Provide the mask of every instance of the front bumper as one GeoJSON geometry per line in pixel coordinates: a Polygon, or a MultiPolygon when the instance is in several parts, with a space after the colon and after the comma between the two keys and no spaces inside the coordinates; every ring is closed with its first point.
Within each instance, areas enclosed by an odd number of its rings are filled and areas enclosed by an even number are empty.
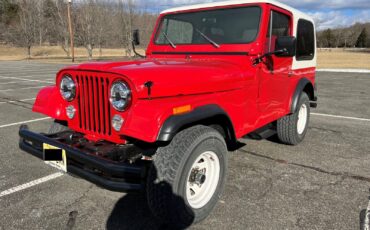
{"type": "Polygon", "coordinates": [[[144,189],[147,165],[144,161],[139,160],[133,164],[116,162],[97,156],[95,156],[70,145],[62,142],[57,138],[52,135],[48,135],[35,133],[28,130],[28,127],[23,125],[19,131],[20,140],[19,143],[19,147],[26,152],[43,160],[43,144],[45,143],[65,150],[67,154],[67,172],[78,176],[109,190],[122,192],[139,191],[144,189]]]}

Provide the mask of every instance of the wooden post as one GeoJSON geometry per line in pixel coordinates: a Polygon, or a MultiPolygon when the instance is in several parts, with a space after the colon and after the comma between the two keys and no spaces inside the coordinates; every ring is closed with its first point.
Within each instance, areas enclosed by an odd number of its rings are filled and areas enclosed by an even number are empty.
{"type": "Polygon", "coordinates": [[[68,5],[67,9],[68,15],[69,33],[70,35],[70,45],[71,49],[72,61],[73,62],[75,61],[74,52],[74,42],[72,26],[71,14],[71,10],[72,0],[68,0],[68,5]]]}

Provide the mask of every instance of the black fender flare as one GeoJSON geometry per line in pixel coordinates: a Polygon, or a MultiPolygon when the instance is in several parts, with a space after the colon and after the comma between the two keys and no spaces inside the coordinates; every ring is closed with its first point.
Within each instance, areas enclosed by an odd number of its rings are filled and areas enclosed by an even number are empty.
{"type": "Polygon", "coordinates": [[[301,78],[303,79],[300,79],[297,85],[293,95],[292,97],[292,101],[290,111],[292,113],[296,112],[298,103],[303,91],[307,87],[305,86],[310,86],[310,87],[312,90],[313,91],[308,93],[310,94],[308,95],[311,101],[315,101],[317,100],[316,97],[315,87],[313,86],[311,81],[306,78],[301,78]]]}
{"type": "Polygon", "coordinates": [[[173,115],[167,118],[163,124],[161,128],[157,137],[157,141],[166,142],[171,141],[174,136],[185,127],[189,127],[194,124],[200,124],[205,121],[221,116],[228,124],[229,133],[225,135],[228,135],[230,140],[236,140],[234,129],[230,118],[224,110],[217,105],[213,104],[203,106],[195,108],[192,112],[179,115],[173,115]]]}

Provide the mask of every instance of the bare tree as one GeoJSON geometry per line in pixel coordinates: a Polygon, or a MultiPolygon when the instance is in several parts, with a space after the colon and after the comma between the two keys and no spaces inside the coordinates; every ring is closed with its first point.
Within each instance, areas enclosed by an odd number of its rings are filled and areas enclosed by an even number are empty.
{"type": "Polygon", "coordinates": [[[70,57],[69,36],[68,28],[67,13],[67,6],[65,1],[63,0],[54,0],[55,10],[55,16],[56,20],[54,22],[54,26],[55,24],[54,30],[58,35],[62,41],[61,42],[61,47],[68,57],[70,57]]]}
{"type": "Polygon", "coordinates": [[[36,16],[35,20],[37,24],[37,28],[36,26],[38,37],[38,42],[40,46],[41,46],[43,42],[43,38],[46,32],[44,16],[44,7],[45,1],[35,1],[34,3],[36,11],[36,16]]]}
{"type": "MultiPolygon", "coordinates": [[[[102,51],[104,47],[121,47],[124,51],[123,55],[132,56],[132,33],[133,29],[140,28],[143,46],[149,42],[157,15],[151,14],[145,9],[138,10],[135,4],[135,0],[76,0],[73,6],[73,18],[75,42],[77,46],[82,46],[86,48],[89,59],[92,59],[94,49],[99,47],[99,53],[102,57],[102,51]]],[[[2,1],[13,2],[17,9],[16,14],[17,18],[9,26],[5,25],[6,29],[6,33],[11,35],[11,42],[16,45],[22,46],[27,48],[27,56],[31,57],[31,47],[36,44],[42,45],[46,43],[53,44],[59,44],[68,56],[70,55],[69,38],[66,4],[66,0],[0,0],[2,1]]],[[[1,26],[4,29],[4,22],[1,26]]]]}
{"type": "Polygon", "coordinates": [[[105,44],[107,39],[108,39],[110,33],[109,32],[114,30],[111,26],[110,20],[114,19],[111,14],[111,12],[115,9],[113,9],[110,1],[103,1],[105,2],[101,2],[96,6],[97,8],[95,18],[96,16],[96,42],[98,46],[99,50],[99,56],[102,57],[102,48],[105,44]]]}
{"type": "Polygon", "coordinates": [[[13,0],[0,0],[0,41],[5,41],[9,40],[9,32],[8,27],[9,29],[10,25],[16,22],[18,17],[18,8],[17,4],[15,4],[13,0]]]}
{"type": "Polygon", "coordinates": [[[336,48],[338,48],[341,44],[343,40],[342,33],[342,31],[336,30],[334,31],[333,32],[333,46],[336,48]]]}
{"type": "Polygon", "coordinates": [[[134,29],[140,29],[141,34],[141,47],[145,47],[149,44],[154,27],[158,16],[154,14],[148,13],[148,9],[146,4],[144,4],[143,6],[142,4],[140,11],[135,11],[134,23],[133,24],[134,29]]]}
{"type": "Polygon", "coordinates": [[[79,42],[86,48],[88,55],[89,60],[91,60],[93,55],[93,50],[95,45],[96,39],[96,28],[97,20],[95,16],[97,12],[97,5],[96,1],[92,0],[82,0],[77,11],[78,11],[78,14],[76,28],[77,26],[76,32],[77,30],[76,36],[79,42]]]}
{"type": "Polygon", "coordinates": [[[132,38],[133,23],[135,10],[135,6],[133,0],[120,0],[118,4],[118,9],[119,13],[118,20],[120,31],[119,38],[120,36],[120,41],[125,51],[125,56],[127,56],[131,57],[132,50],[131,46],[132,38]]]}
{"type": "Polygon", "coordinates": [[[12,37],[13,38],[13,42],[27,49],[27,57],[31,59],[31,48],[35,41],[37,36],[37,10],[35,6],[34,1],[30,0],[17,0],[16,2],[19,8],[18,11],[19,22],[14,29],[15,33],[12,37]]]}
{"type": "Polygon", "coordinates": [[[356,40],[357,38],[357,34],[356,30],[353,29],[353,28],[349,28],[345,31],[344,35],[345,41],[345,47],[354,47],[355,45],[356,40]]]}

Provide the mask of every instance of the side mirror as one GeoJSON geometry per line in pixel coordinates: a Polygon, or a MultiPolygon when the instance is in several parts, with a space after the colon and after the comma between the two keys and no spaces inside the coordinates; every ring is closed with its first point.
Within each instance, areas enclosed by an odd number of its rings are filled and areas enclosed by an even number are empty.
{"type": "Polygon", "coordinates": [[[276,39],[275,48],[275,55],[279,57],[292,57],[296,55],[296,38],[294,37],[289,36],[285,36],[283,37],[279,37],[276,39]]]}
{"type": "Polygon", "coordinates": [[[139,30],[137,29],[135,30],[133,30],[132,38],[133,44],[137,46],[140,45],[140,39],[139,30]]]}

